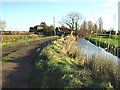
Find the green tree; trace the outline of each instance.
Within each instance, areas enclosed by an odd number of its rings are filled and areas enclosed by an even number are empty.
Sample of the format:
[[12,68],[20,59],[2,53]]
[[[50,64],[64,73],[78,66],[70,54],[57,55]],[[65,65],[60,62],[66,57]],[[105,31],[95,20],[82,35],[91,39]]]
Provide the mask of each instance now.
[[52,25],[48,27],[48,30],[51,32],[55,31],[54,30],[54,26]]
[[30,27],[29,30],[29,32],[34,32],[34,27]]
[[43,31],[44,33],[48,32],[48,27],[46,23],[45,22],[41,22],[40,26],[43,27]]
[[51,36],[52,35],[54,34],[54,26],[52,25],[50,26],[48,26],[48,32]]

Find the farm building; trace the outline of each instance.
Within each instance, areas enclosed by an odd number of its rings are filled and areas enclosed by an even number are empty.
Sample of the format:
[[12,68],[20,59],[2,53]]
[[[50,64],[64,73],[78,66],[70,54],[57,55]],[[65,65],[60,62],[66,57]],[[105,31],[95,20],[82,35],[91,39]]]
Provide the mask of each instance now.
[[55,32],[56,30],[56,35],[59,35],[60,36],[64,34],[66,35],[71,34],[71,30],[67,28],[61,27],[56,27]]

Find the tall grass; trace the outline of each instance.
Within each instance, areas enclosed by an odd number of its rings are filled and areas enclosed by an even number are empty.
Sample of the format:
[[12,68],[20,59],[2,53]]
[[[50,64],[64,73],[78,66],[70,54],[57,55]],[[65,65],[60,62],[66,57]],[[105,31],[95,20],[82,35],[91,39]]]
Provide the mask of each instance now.
[[25,40],[33,38],[38,38],[40,36],[33,34],[30,35],[3,35],[1,36],[2,46],[5,46],[11,44],[11,43],[19,41],[25,39],[23,40],[27,39]]
[[96,56],[95,54],[92,59],[93,60],[88,61],[88,63],[87,67],[91,69],[92,73],[93,77],[94,75],[94,80],[99,83],[101,84],[99,85],[101,85],[106,82],[106,83],[110,83],[114,88],[118,88],[119,87],[120,89],[119,84],[120,79],[118,79],[120,76],[120,72],[119,74],[120,70],[118,66],[118,62],[115,62],[117,61],[102,58],[98,58],[97,54]]

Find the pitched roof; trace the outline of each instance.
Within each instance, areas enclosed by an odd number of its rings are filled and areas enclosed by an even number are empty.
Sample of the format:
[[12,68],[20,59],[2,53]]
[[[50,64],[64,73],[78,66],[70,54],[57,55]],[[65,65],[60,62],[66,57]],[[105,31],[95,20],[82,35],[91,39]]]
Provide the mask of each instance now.
[[71,32],[71,30],[67,28],[61,27],[56,27],[56,30],[61,30],[59,31],[64,32],[70,34]]

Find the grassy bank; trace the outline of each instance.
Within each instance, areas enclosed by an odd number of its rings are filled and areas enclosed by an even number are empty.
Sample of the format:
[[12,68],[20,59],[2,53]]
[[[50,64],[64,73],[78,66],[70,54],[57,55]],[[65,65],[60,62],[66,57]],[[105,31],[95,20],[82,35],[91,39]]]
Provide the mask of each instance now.
[[101,62],[97,59],[97,55],[94,56],[92,60],[87,61],[86,59],[87,58],[80,55],[79,50],[76,46],[76,42],[74,37],[72,36],[67,36],[67,37],[59,39],[51,44],[44,48],[39,55],[38,59],[36,61],[35,65],[37,69],[37,71],[34,75],[33,81],[35,86],[35,87],[42,88],[82,88],[117,88],[118,86],[119,81],[118,78],[120,75],[120,74],[115,71],[118,70],[119,70],[117,66],[116,68],[117,63],[113,63],[112,61],[106,60],[101,60]]

